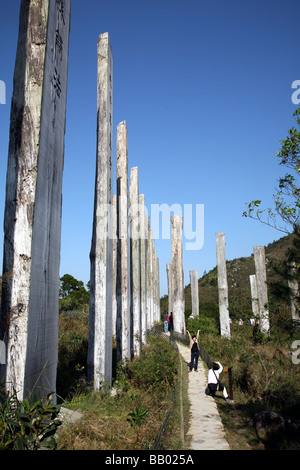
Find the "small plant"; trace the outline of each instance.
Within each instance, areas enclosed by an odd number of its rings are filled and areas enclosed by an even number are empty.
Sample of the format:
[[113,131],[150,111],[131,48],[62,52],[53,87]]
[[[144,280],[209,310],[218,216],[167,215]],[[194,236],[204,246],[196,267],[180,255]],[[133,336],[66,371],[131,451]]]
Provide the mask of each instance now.
[[141,405],[132,410],[128,415],[128,416],[127,420],[130,424],[136,431],[136,442],[138,442],[138,432],[143,420],[144,420],[149,411],[147,410],[143,410],[142,405]]
[[6,394],[0,390],[0,450],[36,450],[42,448],[52,449],[56,448],[56,441],[54,437],[58,427],[62,424],[58,417],[61,405],[53,405],[50,394],[45,399],[37,399],[33,402],[30,402],[26,399],[19,401],[16,392]]

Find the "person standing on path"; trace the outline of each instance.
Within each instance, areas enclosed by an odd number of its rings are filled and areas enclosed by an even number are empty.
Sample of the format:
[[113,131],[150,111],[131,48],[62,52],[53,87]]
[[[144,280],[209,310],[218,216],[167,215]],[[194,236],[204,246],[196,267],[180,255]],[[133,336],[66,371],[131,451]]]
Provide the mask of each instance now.
[[196,373],[198,368],[199,350],[198,344],[199,334],[199,330],[198,329],[197,336],[195,334],[192,338],[190,332],[187,330],[188,335],[190,340],[191,356],[191,360],[189,370],[189,372],[192,372],[193,366]]
[[207,385],[209,393],[212,397],[214,397],[216,393],[216,391],[221,391],[226,401],[226,402],[231,403],[232,401],[229,397],[226,389],[224,385],[220,382],[219,377],[223,370],[223,368],[220,362],[213,362],[212,364],[212,368],[209,370],[208,375],[208,383]]
[[173,326],[173,313],[171,312],[168,318],[169,318],[169,331],[172,332],[174,327]]
[[164,314],[164,332],[167,333],[168,331],[168,316],[166,312]]

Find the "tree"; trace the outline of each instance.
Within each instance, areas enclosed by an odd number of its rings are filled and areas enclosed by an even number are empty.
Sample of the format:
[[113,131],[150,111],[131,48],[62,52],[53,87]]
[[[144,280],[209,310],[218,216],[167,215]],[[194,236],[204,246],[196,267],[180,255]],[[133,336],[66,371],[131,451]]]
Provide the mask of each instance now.
[[81,281],[79,281],[69,274],[65,274],[64,276],[60,278],[60,298],[64,298],[72,293],[77,291],[84,287],[84,283]]
[[[300,131],[293,127],[288,131],[288,137],[284,140],[280,141],[282,145],[280,150],[276,155],[280,160],[280,164],[286,167],[290,171],[283,177],[279,178],[276,192],[273,196],[275,205],[273,209],[269,208],[265,210],[260,208],[261,204],[261,200],[254,200],[244,205],[248,208],[243,214],[243,216],[255,219],[280,231],[288,234],[293,232],[296,236],[300,237],[300,226],[299,222],[300,212],[300,189],[299,185],[300,167]],[[298,108],[293,115],[300,130],[300,108]]]
[[89,302],[89,292],[85,288],[83,282],[78,280],[69,274],[65,274],[64,276],[60,278],[60,311],[77,310],[85,310]]
[[[300,282],[300,225],[299,221],[300,215],[300,189],[299,185],[300,167],[300,107],[293,113],[299,130],[293,127],[289,130],[287,138],[281,141],[281,149],[276,155],[280,160],[280,165],[285,166],[288,170],[284,177],[279,178],[278,183],[277,192],[273,195],[275,206],[273,210],[269,208],[265,210],[260,210],[261,201],[257,200],[244,204],[248,207],[243,216],[255,219],[280,231],[288,234],[293,233],[294,237],[293,242],[293,246],[286,254],[286,258],[281,267],[278,264],[277,269],[281,271],[282,280],[296,281]],[[277,283],[276,288],[282,298],[283,287],[282,283]],[[295,297],[293,301],[298,304],[297,309],[299,313],[299,297]],[[291,266],[295,266],[296,270],[291,270]],[[288,286],[287,292],[291,291],[290,290]]]

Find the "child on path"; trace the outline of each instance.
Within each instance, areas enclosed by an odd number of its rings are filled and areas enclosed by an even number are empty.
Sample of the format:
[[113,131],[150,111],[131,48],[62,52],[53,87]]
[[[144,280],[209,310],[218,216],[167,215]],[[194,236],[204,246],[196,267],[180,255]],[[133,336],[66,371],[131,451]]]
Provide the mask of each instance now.
[[199,335],[199,331],[198,329],[197,336],[195,335],[194,334],[192,338],[191,335],[189,331],[187,330],[188,336],[189,334],[191,353],[191,360],[189,370],[191,373],[194,366],[195,372],[198,372],[198,366],[199,352],[198,343]]

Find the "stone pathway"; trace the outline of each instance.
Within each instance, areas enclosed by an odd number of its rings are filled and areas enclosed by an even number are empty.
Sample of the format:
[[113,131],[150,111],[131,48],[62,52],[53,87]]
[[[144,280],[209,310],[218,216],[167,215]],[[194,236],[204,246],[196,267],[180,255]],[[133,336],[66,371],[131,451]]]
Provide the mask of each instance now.
[[[229,445],[225,438],[224,430],[215,400],[211,397],[205,394],[205,390],[207,382],[207,372],[201,359],[199,357],[198,372],[191,371],[188,376],[189,380],[188,385],[188,395],[190,403],[191,418],[190,419],[190,427],[188,433],[191,438],[190,446],[191,450],[230,450]],[[177,343],[179,351],[181,355],[186,363],[190,363],[190,348]]]

